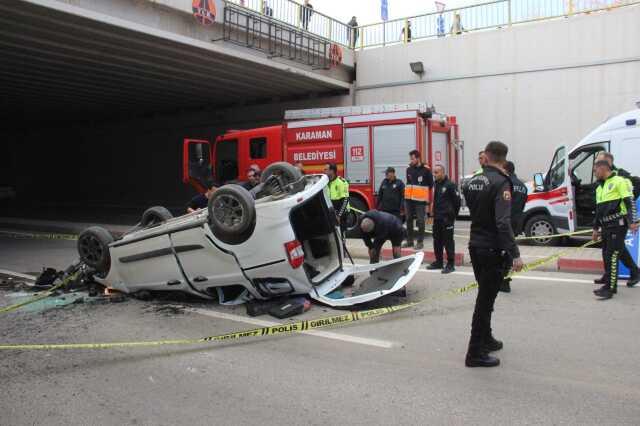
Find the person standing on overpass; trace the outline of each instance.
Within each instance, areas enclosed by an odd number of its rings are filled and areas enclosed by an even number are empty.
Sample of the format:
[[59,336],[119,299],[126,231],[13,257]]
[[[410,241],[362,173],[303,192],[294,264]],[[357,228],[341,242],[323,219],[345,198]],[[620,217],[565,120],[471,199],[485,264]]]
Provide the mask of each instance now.
[[425,218],[428,207],[429,197],[429,192],[433,185],[433,176],[429,167],[421,162],[421,155],[418,150],[414,150],[409,153],[410,159],[410,164],[406,171],[405,202],[405,211],[407,222],[407,230],[408,234],[407,241],[404,247],[413,247],[414,243],[414,216],[416,219],[416,224],[418,228],[416,250],[422,250],[425,227]]
[[502,166],[506,160],[508,147],[501,142],[493,141],[486,146],[485,151],[487,162],[481,173],[473,176],[465,187],[464,195],[471,214],[471,231],[469,248],[474,274],[478,284],[478,292],[472,321],[471,334],[465,362],[466,367],[492,367],[500,365],[500,360],[488,353],[502,349],[503,343],[493,337],[491,326],[491,320],[496,297],[504,276],[504,252],[513,258],[513,268],[516,272],[524,268],[511,226],[511,208],[512,192],[511,183]]

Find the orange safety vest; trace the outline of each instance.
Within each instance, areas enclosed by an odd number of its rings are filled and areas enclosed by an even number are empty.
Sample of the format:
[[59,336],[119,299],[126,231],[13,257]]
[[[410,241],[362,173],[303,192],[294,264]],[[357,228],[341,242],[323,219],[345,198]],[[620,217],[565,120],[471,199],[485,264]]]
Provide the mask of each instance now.
[[430,188],[425,186],[417,185],[406,185],[404,194],[405,200],[409,200],[423,202],[428,202],[430,193]]

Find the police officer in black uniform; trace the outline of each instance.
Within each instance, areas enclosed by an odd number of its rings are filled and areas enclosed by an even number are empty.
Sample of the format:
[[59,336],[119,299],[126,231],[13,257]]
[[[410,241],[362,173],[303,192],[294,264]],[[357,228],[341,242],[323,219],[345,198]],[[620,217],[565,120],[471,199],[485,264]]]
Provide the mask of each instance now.
[[[505,170],[509,176],[512,184],[511,223],[514,236],[519,235],[522,231],[522,218],[524,209],[527,199],[528,191],[524,183],[519,179],[515,173],[515,166],[513,162],[507,161],[505,164]],[[512,260],[509,256],[505,256],[505,277],[500,288],[500,292],[511,292],[510,283],[512,279],[507,277],[512,265]]]
[[[433,240],[435,257],[435,261],[426,268],[430,270],[442,269],[442,273],[445,274],[455,271],[455,257],[454,228],[455,220],[460,208],[460,196],[456,184],[449,180],[442,165],[435,165],[433,172],[435,182],[433,204],[433,214],[434,218],[433,227]],[[447,255],[447,263],[444,267],[443,260],[443,250],[446,249]]]
[[386,176],[382,182],[377,195],[377,202],[376,209],[389,213],[401,218],[401,210],[404,200],[404,192],[405,186],[402,180],[396,178],[395,169],[392,167],[388,167],[385,172]]
[[470,209],[472,222],[469,249],[475,277],[478,283],[478,292],[472,322],[471,336],[465,362],[467,367],[491,367],[499,365],[499,359],[488,354],[503,348],[503,344],[492,336],[491,319],[495,300],[504,276],[504,257],[507,252],[513,259],[513,270],[520,271],[523,265],[511,225],[512,186],[508,176],[502,168],[509,148],[501,142],[493,141],[486,146],[485,151],[487,162],[482,171],[472,177],[464,189],[465,200]]

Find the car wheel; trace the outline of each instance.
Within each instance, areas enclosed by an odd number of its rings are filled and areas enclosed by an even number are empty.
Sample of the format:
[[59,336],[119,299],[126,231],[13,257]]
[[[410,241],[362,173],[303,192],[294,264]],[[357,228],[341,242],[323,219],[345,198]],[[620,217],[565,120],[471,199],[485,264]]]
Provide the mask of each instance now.
[[82,232],[78,238],[77,247],[81,261],[91,268],[95,269],[100,276],[105,277],[109,270],[111,263],[109,248],[109,244],[115,240],[108,230],[97,226],[91,227]]
[[555,228],[549,216],[545,215],[537,215],[528,220],[525,226],[525,235],[528,237],[540,237],[529,240],[533,245],[542,246],[549,246],[557,244],[559,238],[549,238],[548,236],[556,233]]
[[143,213],[140,225],[145,228],[157,225],[169,219],[173,218],[173,216],[166,207],[159,206],[155,206],[149,208]]
[[289,193],[290,194],[300,192],[305,188],[306,184],[301,171],[297,168],[286,162],[277,162],[270,165],[262,172],[261,181],[264,185],[266,192],[270,195],[276,196],[285,193]]
[[224,185],[215,192],[208,203],[209,223],[210,228],[215,237],[228,244],[239,244],[247,240],[252,234],[255,227],[256,217],[255,207],[253,198],[249,192],[244,188],[238,185],[231,184],[229,185]]

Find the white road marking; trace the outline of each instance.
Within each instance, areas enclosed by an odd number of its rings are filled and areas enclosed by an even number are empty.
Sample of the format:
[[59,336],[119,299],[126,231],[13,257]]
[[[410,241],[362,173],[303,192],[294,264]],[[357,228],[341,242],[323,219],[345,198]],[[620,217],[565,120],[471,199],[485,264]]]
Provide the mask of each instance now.
[[0,269],[0,273],[7,275],[13,276],[34,281],[38,278],[37,277],[30,275],[3,269]]
[[[388,341],[347,335],[330,332],[315,330],[301,332],[301,333],[313,336],[353,343],[387,349],[399,346],[397,342]],[[247,317],[210,310],[192,308],[189,311],[206,316],[222,319],[254,325],[261,327],[269,327],[282,325],[286,324]]]
[[[541,281],[558,282],[581,283],[593,283],[591,280],[562,278],[550,277],[546,277],[523,275],[519,275],[512,277],[513,279],[528,280]],[[473,272],[457,271],[452,272],[452,274],[470,276],[474,276]],[[431,270],[419,269],[418,272],[429,273],[436,273],[441,274],[440,270]]]

